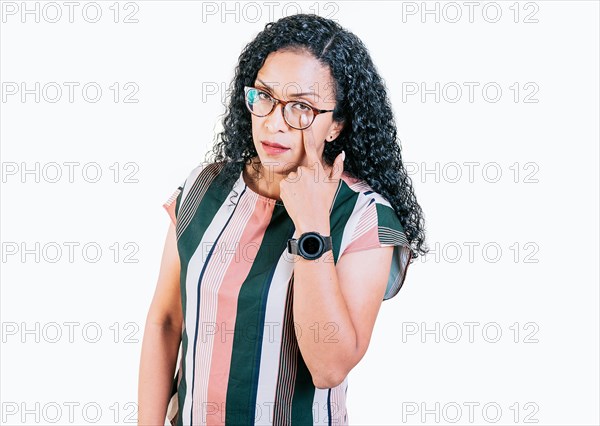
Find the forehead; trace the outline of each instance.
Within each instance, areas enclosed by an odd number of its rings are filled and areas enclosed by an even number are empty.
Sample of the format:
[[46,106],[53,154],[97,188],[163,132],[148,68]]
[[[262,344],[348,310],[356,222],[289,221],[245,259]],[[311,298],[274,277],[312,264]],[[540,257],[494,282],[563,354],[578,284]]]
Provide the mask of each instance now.
[[271,86],[276,94],[290,95],[295,93],[306,92],[316,92],[318,96],[322,99],[333,93],[333,80],[328,67],[324,66],[315,58],[311,54],[300,52],[281,51],[279,52],[273,52],[268,55],[262,67],[258,72],[256,83],[259,79]]

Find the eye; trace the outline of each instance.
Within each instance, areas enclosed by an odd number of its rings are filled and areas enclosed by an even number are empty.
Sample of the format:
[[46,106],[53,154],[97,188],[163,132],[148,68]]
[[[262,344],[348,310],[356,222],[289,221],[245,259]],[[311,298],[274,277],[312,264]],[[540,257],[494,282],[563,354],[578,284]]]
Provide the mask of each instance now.
[[302,112],[304,112],[312,110],[312,108],[305,104],[300,102],[297,102],[293,104],[293,108],[298,110]]
[[270,100],[272,99],[270,95],[268,93],[259,90],[258,93],[257,97],[262,100]]

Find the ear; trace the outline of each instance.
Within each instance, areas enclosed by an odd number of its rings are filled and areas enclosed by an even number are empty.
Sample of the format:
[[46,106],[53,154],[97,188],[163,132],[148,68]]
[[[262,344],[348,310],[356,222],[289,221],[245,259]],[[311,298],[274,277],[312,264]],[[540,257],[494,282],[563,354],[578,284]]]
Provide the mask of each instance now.
[[[332,141],[333,140],[337,138],[341,132],[344,126],[343,122],[334,121],[330,126],[328,130],[326,138],[326,142]],[[333,136],[329,140],[330,135]]]

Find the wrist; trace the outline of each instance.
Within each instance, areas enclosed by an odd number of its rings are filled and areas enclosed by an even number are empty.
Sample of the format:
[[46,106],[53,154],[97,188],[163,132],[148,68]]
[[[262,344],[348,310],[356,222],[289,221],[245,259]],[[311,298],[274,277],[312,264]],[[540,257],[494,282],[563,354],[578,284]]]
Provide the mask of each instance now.
[[316,231],[300,232],[300,236],[289,239],[287,243],[287,248],[289,253],[297,255],[307,260],[314,261],[320,258],[327,252],[331,251],[333,248],[332,236],[328,235],[324,235]]
[[316,222],[310,223],[301,224],[297,226],[295,231],[294,238],[297,238],[304,233],[309,232],[317,232],[324,236],[330,236],[330,226],[328,222],[324,223],[325,222]]

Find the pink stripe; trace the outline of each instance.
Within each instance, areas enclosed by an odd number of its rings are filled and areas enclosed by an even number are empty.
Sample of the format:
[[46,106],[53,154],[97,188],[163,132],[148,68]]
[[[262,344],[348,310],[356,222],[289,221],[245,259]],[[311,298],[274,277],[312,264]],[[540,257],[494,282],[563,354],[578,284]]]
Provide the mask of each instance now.
[[[226,335],[217,322],[218,295],[222,286],[229,264],[235,260],[230,252],[235,249],[235,244],[241,237],[245,224],[251,216],[255,204],[247,199],[239,200],[239,206],[231,220],[231,224],[226,228],[221,237],[214,245],[213,253],[208,262],[205,274],[201,282],[200,318],[199,327],[201,331],[201,341],[196,344],[197,353],[195,363],[198,373],[194,381],[193,399],[194,409],[194,417],[204,424],[206,414],[213,413],[219,415],[221,402],[209,400],[208,395],[210,375],[210,366],[213,360],[212,353],[215,340],[219,340]],[[210,241],[203,241],[200,245],[204,245]],[[211,328],[205,330],[205,325]],[[230,302],[235,304],[236,300]]]
[[376,207],[374,202],[367,206],[356,227],[351,241],[343,252],[345,253],[349,253],[354,251],[363,250],[380,247],[378,231],[378,223]]
[[349,187],[349,188],[355,192],[363,192],[368,191],[373,189],[366,183],[367,182],[360,179],[355,178],[351,176],[345,172],[342,172],[341,178]]
[[[208,400],[210,405],[216,409],[207,410],[206,425],[219,425],[225,422],[227,388],[232,355],[233,337],[233,332],[235,328],[238,296],[243,280],[249,272],[271,219],[275,204],[257,201],[254,206],[254,210],[248,223],[234,225],[244,227],[244,231],[239,240],[239,258],[234,258],[230,264],[222,280],[222,284],[219,290],[216,320],[218,331],[214,340],[208,390]],[[227,248],[232,250],[228,243]]]
[[360,237],[348,245],[343,253],[348,253],[359,250],[364,250],[372,248],[376,248],[380,247],[378,235],[378,231],[377,226],[369,230]]

